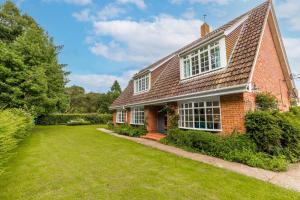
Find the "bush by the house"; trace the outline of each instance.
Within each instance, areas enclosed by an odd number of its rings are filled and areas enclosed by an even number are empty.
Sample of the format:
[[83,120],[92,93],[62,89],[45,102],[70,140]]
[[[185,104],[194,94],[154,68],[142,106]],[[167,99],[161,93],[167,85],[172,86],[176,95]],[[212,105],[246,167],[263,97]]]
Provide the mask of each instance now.
[[76,120],[71,120],[68,122],[67,123],[68,126],[73,126],[86,125],[90,125],[91,123],[90,122],[83,119],[74,119]]
[[92,124],[105,124],[113,119],[111,114],[101,114],[95,113],[93,114],[51,114],[46,116],[42,116],[37,119],[37,124],[42,125],[61,125],[66,124],[72,120],[81,119],[82,119],[91,123]]
[[234,134],[228,137],[224,137],[210,133],[202,131],[185,131],[177,129],[173,129],[175,130],[170,130],[168,136],[162,142],[175,145],[186,149],[203,153],[209,155],[225,159],[226,160],[233,161],[249,165],[250,166],[262,168],[277,171],[282,171],[286,170],[289,162],[285,160],[285,158],[281,156],[273,156],[266,153],[257,151],[257,146],[253,140],[246,135],[238,135]]
[[300,158],[300,130],[297,124],[299,124],[300,118],[294,117],[296,118],[291,117],[292,114],[290,112],[286,113],[273,112],[259,111],[247,113],[245,123],[247,131],[247,135],[256,143],[259,150],[267,153],[271,155],[280,156],[280,155],[285,156],[288,161],[292,162],[297,162]]
[[24,138],[30,133],[30,129],[33,128],[34,124],[33,117],[29,114],[22,110],[14,109],[9,109],[5,110],[0,110],[0,173],[1,173],[3,169],[2,168],[4,163],[7,162],[13,151]]
[[276,110],[277,108],[277,98],[273,95],[271,93],[265,92],[263,92],[256,95],[256,104],[259,110],[267,111],[268,110]]
[[145,126],[130,126],[126,124],[122,124],[122,125],[111,126],[111,125],[108,126],[110,130],[112,130],[117,133],[119,134],[128,136],[133,137],[139,137],[146,134],[147,132]]

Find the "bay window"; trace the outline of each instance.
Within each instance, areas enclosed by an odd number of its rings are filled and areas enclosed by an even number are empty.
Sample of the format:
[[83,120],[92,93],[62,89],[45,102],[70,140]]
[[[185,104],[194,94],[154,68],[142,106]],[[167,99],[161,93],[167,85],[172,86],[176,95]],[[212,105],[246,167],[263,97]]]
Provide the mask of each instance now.
[[180,115],[179,126],[180,128],[189,129],[207,130],[214,131],[221,131],[221,116],[220,103],[219,99],[215,99],[217,100],[201,101],[194,101],[184,102],[179,105],[179,117]]
[[116,118],[116,122],[119,123],[125,123],[125,119],[126,111],[124,110],[117,110]]
[[133,107],[131,110],[131,124],[136,125],[144,125],[144,108],[142,107]]
[[189,78],[195,76],[222,68],[226,66],[226,60],[225,39],[223,38],[219,40],[218,40],[200,47],[192,52],[186,55],[181,58],[181,77],[182,79]]
[[150,73],[148,73],[148,74],[135,79],[134,82],[134,93],[136,94],[148,91],[150,88]]

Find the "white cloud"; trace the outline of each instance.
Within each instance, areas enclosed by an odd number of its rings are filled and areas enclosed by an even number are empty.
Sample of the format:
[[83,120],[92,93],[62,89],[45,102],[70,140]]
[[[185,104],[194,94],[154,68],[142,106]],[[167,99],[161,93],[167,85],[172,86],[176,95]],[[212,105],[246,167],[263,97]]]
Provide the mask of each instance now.
[[42,1],[49,2],[63,2],[71,4],[80,5],[87,5],[92,3],[92,0],[44,0]]
[[118,76],[106,74],[84,74],[86,75],[78,74],[72,74],[69,76],[70,82],[68,85],[78,85],[82,86],[89,92],[93,91],[94,92],[105,92],[109,90],[115,80],[117,80],[120,84],[123,90],[127,86],[128,82],[137,71],[131,70],[133,71],[128,71],[123,73],[122,75]]
[[90,15],[90,11],[89,9],[86,9],[82,10],[83,11],[73,13],[72,16],[77,19],[77,20],[82,22],[89,21],[91,20],[92,16]]
[[123,4],[133,4],[139,8],[141,9],[145,9],[146,8],[146,4],[145,4],[144,0],[117,0],[118,3]]
[[207,4],[214,3],[222,5],[228,4],[231,0],[171,0],[169,1],[173,4],[180,4],[186,2],[190,3],[191,4],[199,3],[203,4]]
[[112,42],[107,43],[101,42],[95,43],[91,48],[91,50],[94,54],[103,56],[106,58],[117,61],[130,61],[148,64],[166,55],[199,37],[199,28],[203,21],[192,19],[177,19],[171,16],[165,15],[161,15],[150,21],[117,20],[105,21],[94,21],[94,29],[95,33],[100,39],[103,37],[110,37]]
[[123,13],[125,13],[125,10],[117,6],[112,4],[109,4],[106,6],[101,10],[97,13],[97,17],[100,17],[98,18],[104,20],[113,18],[118,16]]
[[277,8],[279,18],[286,19],[289,25],[291,25],[288,27],[292,30],[296,31],[300,31],[300,1],[298,0],[287,0],[285,1],[280,3],[276,6]]

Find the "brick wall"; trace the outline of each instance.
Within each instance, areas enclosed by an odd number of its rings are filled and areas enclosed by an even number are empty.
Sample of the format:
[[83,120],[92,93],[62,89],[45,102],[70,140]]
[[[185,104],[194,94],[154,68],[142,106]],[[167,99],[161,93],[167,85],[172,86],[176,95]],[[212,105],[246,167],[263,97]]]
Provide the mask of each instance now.
[[117,111],[115,109],[113,112],[113,124],[116,125],[116,115]]
[[145,114],[147,126],[147,131],[151,133],[151,132],[154,133],[152,132],[157,132],[157,111],[158,111],[157,107],[151,106],[146,106],[145,109]]
[[270,92],[277,97],[279,109],[282,111],[286,111],[289,110],[290,104],[287,85],[285,80],[279,59],[277,53],[270,29],[268,24],[267,25],[263,37],[257,61],[254,72],[252,81],[256,86],[259,91],[265,91]]
[[230,133],[234,130],[241,132],[245,131],[244,127],[244,120],[245,108],[243,98],[243,93],[239,94],[221,96],[220,100],[221,102],[221,111],[222,125],[223,133],[226,134]]
[[131,122],[131,112],[130,108],[127,108],[126,111],[126,122],[129,126]]

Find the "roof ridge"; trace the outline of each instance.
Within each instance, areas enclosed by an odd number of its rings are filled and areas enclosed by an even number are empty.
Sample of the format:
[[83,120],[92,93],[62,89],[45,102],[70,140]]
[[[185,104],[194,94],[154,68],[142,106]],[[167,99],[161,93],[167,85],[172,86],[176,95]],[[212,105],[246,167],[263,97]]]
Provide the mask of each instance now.
[[224,24],[220,26],[211,32],[206,35],[205,37],[199,38],[187,44],[173,52],[155,62],[137,72],[137,74],[139,74],[149,69],[172,56],[172,55],[176,54],[181,51],[193,45],[194,44],[196,44],[202,40],[208,39],[209,37],[213,37],[215,34],[220,33],[223,29],[227,30],[226,26],[233,26],[230,24],[234,24],[235,21],[237,21],[245,16],[249,14],[255,10],[263,6],[268,3],[272,4],[272,0],[268,0],[264,2],[248,11],[235,18]]

